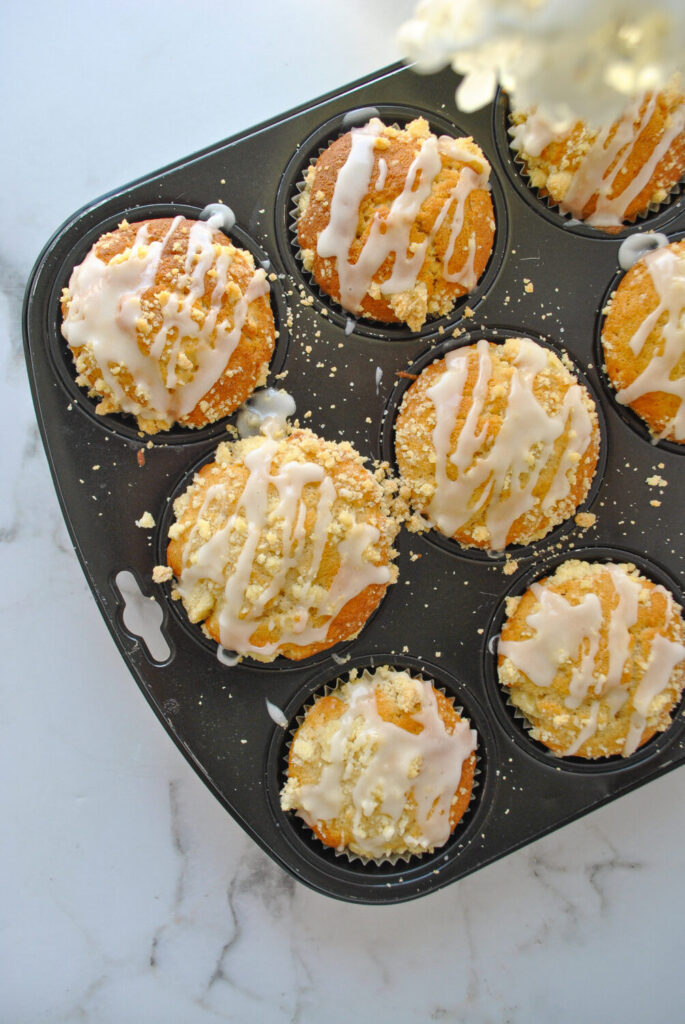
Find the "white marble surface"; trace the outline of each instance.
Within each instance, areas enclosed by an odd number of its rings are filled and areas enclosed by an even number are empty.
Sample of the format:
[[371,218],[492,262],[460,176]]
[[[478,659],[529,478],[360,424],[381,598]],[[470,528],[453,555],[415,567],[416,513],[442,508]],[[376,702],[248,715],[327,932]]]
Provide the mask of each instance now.
[[353,907],[319,896],[294,882],[247,838],[196,777],[156,721],[122,663],[89,593],[63,527],[34,420],[21,349],[20,306],[26,277],[44,241],[73,210],[100,193],[395,59],[392,30],[411,5],[405,0],[287,3],[134,2],[53,4],[8,0],[0,15],[0,49],[4,123],[0,223],[3,478],[0,527],[3,650],[0,737],[2,768],[0,946],[0,1020],[7,1022],[163,1022],[170,1024],[229,1022],[459,1021],[475,1023],[682,1020],[678,980],[683,948],[685,890],[681,879],[685,774],[680,770],[431,897],[393,908]]

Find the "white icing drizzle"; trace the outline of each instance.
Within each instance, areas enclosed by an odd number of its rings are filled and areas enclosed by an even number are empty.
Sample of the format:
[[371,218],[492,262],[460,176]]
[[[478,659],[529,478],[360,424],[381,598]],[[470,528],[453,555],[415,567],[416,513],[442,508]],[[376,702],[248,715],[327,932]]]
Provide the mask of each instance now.
[[[626,108],[620,120],[599,132],[582,158],[572,177],[565,196],[558,206],[562,213],[580,214],[594,195],[598,196],[595,211],[585,220],[588,224],[599,227],[620,227],[629,206],[648,184],[660,162],[685,126],[685,103],[681,103],[669,116],[667,125],[650,155],[633,179],[615,197],[610,195],[638,140],[648,125],[656,108],[658,93],[639,96]],[[569,132],[558,133],[540,114],[531,114],[528,119],[533,123],[527,128],[525,123],[514,127],[511,131],[513,149],[524,149],[533,157],[538,156],[549,142],[564,138]]]
[[[393,839],[402,835],[401,820],[411,793],[416,803],[415,815],[422,832],[416,843],[424,850],[442,846],[450,836],[450,808],[461,779],[463,764],[476,748],[477,734],[464,719],[457,723],[453,733],[448,733],[439,715],[436,696],[430,684],[424,680],[410,679],[421,702],[421,710],[411,715],[423,727],[419,733],[411,733],[380,717],[376,703],[374,680],[366,672],[362,678],[344,688],[347,706],[341,717],[336,720],[328,757],[317,783],[301,785],[298,790],[298,806],[310,823],[333,820],[341,814],[347,800],[343,787],[349,772],[348,755],[352,741],[355,748],[373,752],[367,756],[351,791],[354,813],[352,829],[355,842],[375,857],[382,855]],[[386,816],[382,835],[372,835],[365,819],[377,814]],[[419,774],[412,778],[412,765],[420,765]]]
[[[374,166],[375,142],[382,134],[384,125],[376,118],[363,127],[352,129],[350,153],[338,174],[330,206],[330,220],[317,239],[318,256],[336,259],[340,284],[341,302],[344,308],[358,312],[375,274],[388,257],[395,255],[391,275],[379,285],[381,293],[387,295],[409,291],[414,287],[428,248],[451,210],[449,242],[443,262],[443,277],[449,282],[462,284],[467,291],[475,285],[474,261],[476,242],[474,234],[468,240],[468,258],[462,269],[453,273],[448,270],[462,228],[467,199],[475,189],[488,189],[489,164],[484,160],[478,173],[469,166],[461,168],[458,181],[445,201],[428,236],[413,248],[409,249],[411,229],[423,204],[431,193],[432,184],[442,167],[441,152],[450,155],[453,159],[473,163],[475,155],[457,140],[430,135],[422,144],[409,168],[402,192],[393,201],[386,217],[375,216],[366,240],[356,262],[349,262],[349,252],[356,235],[359,206],[370,188]],[[375,188],[382,188],[387,170],[384,159]]]
[[685,658],[685,646],[670,640],[657,633],[652,641],[648,663],[633,699],[634,711],[631,717],[630,727],[624,748],[625,755],[632,753],[637,747],[646,724],[651,703],[665,688],[675,667]]
[[658,305],[642,322],[629,343],[634,354],[638,356],[649,336],[665,313],[667,318],[661,328],[663,343],[661,352],[656,351],[645,368],[630,385],[617,391],[616,400],[622,404],[629,404],[648,393],[661,392],[678,397],[680,403],[673,419],[664,429],[663,434],[671,432],[677,441],[685,440],[685,376],[672,378],[672,374],[685,351],[685,253],[677,253],[669,248],[662,248],[648,254],[644,259],[658,297]]
[[199,216],[200,220],[206,221],[209,227],[229,233],[236,223],[236,218],[232,209],[226,205],[221,203],[212,203],[204,207]]
[[345,128],[355,125],[361,125],[373,118],[377,118],[381,115],[377,107],[370,106],[368,107],[358,108],[347,112],[343,117],[340,125]]
[[286,432],[288,420],[296,411],[296,405],[294,397],[284,389],[267,388],[254,393],[248,401],[241,407],[236,419],[236,425],[239,435],[243,437],[255,436],[261,432],[276,431]]
[[500,639],[500,635],[499,633],[490,637],[487,643],[487,650],[489,654],[493,655],[496,653]]
[[[610,717],[614,719],[629,697],[629,688],[633,681],[633,639],[630,631],[638,619],[641,582],[616,565],[606,565],[618,601],[607,617],[604,613],[600,601],[594,593],[586,593],[576,605],[545,586],[533,584],[531,588],[537,607],[524,620],[534,633],[530,638],[519,641],[500,641],[497,652],[507,658],[537,687],[550,687],[561,666],[580,657],[580,661],[572,670],[565,705],[572,710],[579,708],[591,693],[598,699],[591,702],[589,717],[564,755],[572,757],[597,731],[600,703],[607,703]],[[647,665],[633,697],[633,711],[623,753],[626,757],[636,750],[645,728],[651,703],[668,685],[673,669],[685,656],[685,646],[656,633],[652,640]],[[608,666],[605,674],[594,671],[603,632]],[[670,620],[673,610],[672,597],[663,587],[656,589],[666,596],[668,604],[666,620]]]
[[585,742],[590,739],[596,734],[598,722],[598,717],[600,709],[600,701],[595,701],[591,704],[589,717],[579,731],[576,737],[568,747],[563,752],[563,756],[574,756],[580,749]]
[[[123,411],[151,418],[170,421],[187,416],[220,378],[240,340],[250,302],[270,292],[264,269],[256,269],[246,290],[233,307],[233,325],[230,330],[224,322],[217,322],[228,281],[227,275],[232,256],[228,251],[217,252],[213,240],[213,227],[201,221],[194,222],[188,236],[184,274],[178,282],[188,289],[185,295],[173,291],[162,308],[162,327],[150,338],[149,353],[142,352],[135,329],[143,316],[142,300],[146,291],[153,287],[164,251],[184,218],[175,217],[162,240],[149,241],[147,224],[140,226],[127,258],[104,263],[92,249],[82,264],[75,268],[68,283],[71,300],[61,331],[75,353],[87,346],[102,376]],[[183,337],[197,338],[193,376],[185,383],[177,378]],[[206,273],[214,267],[217,281],[211,293],[209,308],[199,324],[193,315],[196,301],[204,294]],[[124,391],[112,367],[125,367],[137,384],[137,401]]]
[[548,117],[537,109],[530,112],[524,120],[511,126],[508,131],[512,140],[509,146],[517,152],[523,151],[532,157],[539,157],[544,149],[552,142],[559,141],[566,137],[571,131],[572,125],[561,129]]
[[[321,465],[310,462],[287,461],[278,467],[271,465],[280,443],[268,437],[245,457],[244,464],[250,473],[237,506],[224,527],[202,543],[198,526],[211,506],[221,502],[223,490],[221,483],[208,488],[203,505],[183,551],[183,568],[177,586],[182,598],[189,599],[195,585],[208,580],[221,589],[223,598],[218,616],[220,645],[239,654],[274,655],[282,643],[304,646],[325,640],[330,625],[346,603],[372,584],[387,584],[392,576],[387,566],[377,566],[363,558],[368,547],[379,540],[379,529],[367,523],[354,523],[337,546],[340,564],[329,590],[320,597],[316,583],[332,518],[337,489]],[[296,605],[278,640],[257,647],[250,639],[265,613],[266,606],[284,589],[289,574],[298,574]],[[263,587],[251,582],[259,540],[266,530],[279,534],[278,567]],[[303,488],[316,484],[319,494],[314,525],[307,531],[312,551],[306,566],[301,563],[306,539]],[[227,565],[229,545],[238,535],[244,538],[241,551],[231,568]],[[276,490],[278,498],[275,508],[268,509],[269,494]],[[247,521],[247,532],[240,533],[241,512]],[[313,626],[312,619],[324,618],[321,625]]]
[[279,707],[266,698],[265,701],[268,714],[275,724],[283,728],[287,728],[288,721],[283,712]]
[[[533,391],[534,377],[547,366],[548,353],[529,339],[522,338],[514,367],[506,409],[499,432],[488,448],[484,448],[487,426],[478,431],[478,422],[487,400],[492,363],[488,341],[481,339],[477,344],[478,374],[470,405],[454,451],[450,451],[452,434],[463,399],[471,348],[456,349],[445,357],[446,370],[427,393],[435,408],[436,422],[432,435],[436,456],[436,487],[429,509],[431,518],[442,532],[451,536],[489,502],[485,514],[485,524],[490,534],[490,547],[499,550],[505,546],[509,530],[517,519],[535,506],[537,500],[533,494],[540,475],[553,451],[556,442],[568,425],[571,442],[567,446],[542,504],[543,511],[552,508],[568,494],[570,487],[568,472],[574,465],[578,454],[583,455],[592,439],[592,420],[582,400],[583,392],[579,384],[572,384],[565,394],[560,412],[551,416],[538,401]],[[447,475],[448,464],[459,472],[455,481]],[[532,450],[536,452],[534,466],[529,465],[528,458]]]
[[669,241],[668,237],[660,233],[650,232],[639,232],[625,238],[618,249],[618,264],[625,271],[629,270],[636,262],[650,252],[668,245]]

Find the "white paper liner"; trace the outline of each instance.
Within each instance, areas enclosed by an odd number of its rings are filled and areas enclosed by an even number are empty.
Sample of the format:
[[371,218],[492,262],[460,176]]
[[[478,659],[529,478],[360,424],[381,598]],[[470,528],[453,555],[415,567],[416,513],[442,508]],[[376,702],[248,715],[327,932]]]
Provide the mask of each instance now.
[[[358,861],[364,866],[371,864],[378,866],[389,863],[393,866],[399,863],[407,863],[420,860],[424,857],[435,853],[445,847],[436,847],[433,851],[394,853],[377,857],[367,857],[345,848],[341,850],[322,843],[305,820],[297,811],[293,811],[314,842],[324,850],[334,853],[336,857],[343,857],[351,863]],[[312,694],[295,719],[289,731],[283,756],[285,778],[288,778],[289,759],[288,755],[296,732],[304,720],[305,716],[317,700],[333,693],[349,681],[349,677],[337,677],[333,684],[324,684],[323,690]],[[480,785],[478,777],[481,773],[478,746],[475,751],[475,763],[472,787],[469,802],[461,818],[446,840],[445,846],[470,816],[477,796],[476,791]],[[437,685],[434,679],[424,677],[422,673],[399,668],[421,682],[427,682],[437,691],[447,697],[444,688]],[[463,707],[454,705],[454,698],[448,698],[461,719],[471,724],[471,720],[465,715]]]

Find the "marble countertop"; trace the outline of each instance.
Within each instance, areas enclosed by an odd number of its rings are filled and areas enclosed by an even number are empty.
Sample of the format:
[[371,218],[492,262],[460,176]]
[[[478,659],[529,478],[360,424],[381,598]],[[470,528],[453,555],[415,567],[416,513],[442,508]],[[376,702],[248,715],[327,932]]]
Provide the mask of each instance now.
[[1,512],[3,666],[0,741],[2,776],[0,1018],[9,1024],[155,1022],[170,1024],[237,1022],[457,1021],[477,1024],[674,1019],[683,1017],[676,985],[683,946],[685,890],[680,880],[685,820],[678,809],[685,794],[685,774],[679,770],[429,897],[395,907],[359,907],[336,902],[302,887],[267,857],[222,809],[162,730],[127,671],[92,599],[64,528],[36,426],[22,353],[20,311],[25,282],[43,242],[74,210],[99,194],[395,60],[393,30],[412,5],[407,1],[227,4],[167,2],[92,4],[79,0],[69,5],[9,2],[3,10],[0,45],[5,117],[0,218],[3,469]]

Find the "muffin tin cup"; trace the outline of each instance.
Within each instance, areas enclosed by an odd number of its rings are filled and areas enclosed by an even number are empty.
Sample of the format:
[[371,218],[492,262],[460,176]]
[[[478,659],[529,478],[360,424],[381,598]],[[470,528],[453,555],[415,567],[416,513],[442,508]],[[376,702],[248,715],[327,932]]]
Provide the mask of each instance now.
[[494,104],[493,115],[493,128],[501,158],[513,185],[526,202],[549,221],[565,230],[582,236],[599,240],[621,240],[638,230],[663,231],[683,210],[685,203],[682,192],[685,188],[685,176],[671,187],[668,194],[660,204],[650,203],[645,211],[638,214],[631,220],[627,220],[621,228],[602,228],[590,225],[560,210],[559,204],[530,183],[525,161],[511,148],[509,130],[511,126],[509,100],[505,91],[500,88]]
[[428,120],[432,134],[463,138],[469,134],[443,116],[429,110],[394,104],[382,104],[378,106],[352,109],[338,115],[322,125],[302,143],[286,168],[276,198],[277,239],[284,263],[297,284],[305,289],[315,303],[335,323],[342,327],[347,335],[352,334],[394,342],[414,340],[418,337],[430,337],[444,330],[453,329],[467,308],[476,308],[483,296],[494,282],[500,270],[508,242],[508,224],[503,192],[493,167],[490,177],[491,196],[496,227],[492,250],[486,268],[474,288],[466,294],[457,298],[450,313],[444,316],[430,315],[419,331],[413,331],[404,323],[386,323],[349,312],[319,287],[304,265],[297,235],[298,199],[304,187],[307,170],[334,141],[353,127],[363,125],[372,117],[378,117],[386,124],[403,128],[413,119],[421,117]]
[[[237,412],[199,429],[176,424],[166,431],[143,435],[137,426],[133,415],[122,412],[104,415],[97,414],[94,409],[99,399],[89,398],[87,389],[76,384],[76,372],[72,355],[60,328],[62,321],[60,299],[63,288],[67,287],[73,269],[83,261],[94,244],[102,235],[117,228],[124,218],[132,223],[149,219],[183,216],[194,220],[203,219],[204,208],[176,203],[158,203],[141,206],[124,206],[120,211],[108,214],[103,220],[97,221],[76,241],[56,271],[47,310],[46,338],[50,357],[55,373],[71,403],[90,416],[99,427],[109,435],[118,435],[129,440],[138,440],[143,437],[155,444],[176,445],[200,443],[225,435],[227,423],[232,422]],[[289,339],[286,302],[280,281],[269,281],[271,302],[276,334],[274,349],[269,368],[270,381],[284,369]],[[230,228],[220,228],[236,246],[250,252],[257,267],[263,267],[269,274],[271,261],[267,253],[237,223]]]
[[[344,674],[320,675],[301,695],[301,703],[291,710],[287,727],[275,732],[269,749],[267,773],[271,807],[278,826],[288,834],[301,854],[319,858],[322,863],[342,869],[344,878],[351,870],[361,879],[371,879],[382,884],[383,879],[422,877],[426,871],[436,872],[445,871],[445,864],[452,863],[471,840],[476,829],[482,826],[487,816],[487,809],[480,806],[482,793],[491,789],[494,781],[489,778],[488,765],[494,756],[491,741],[481,739],[479,723],[487,736],[488,731],[480,709],[469,696],[468,709],[461,703],[466,687],[437,667],[411,657],[379,654],[371,657],[351,659]],[[365,670],[373,671],[382,665],[410,672],[413,676],[428,681],[451,700],[456,710],[478,734],[473,787],[467,809],[444,845],[431,852],[386,855],[374,858],[361,856],[347,849],[337,850],[322,843],[307,823],[294,811],[283,811],[280,805],[280,792],[287,779],[289,750],[296,731],[316,699],[334,692],[348,680],[351,671],[356,668],[360,677]]]
[[[604,390],[608,397],[613,410],[640,438],[651,446],[681,456],[685,454],[685,444],[654,436],[646,423],[630,406],[619,403],[616,397],[616,390],[606,370],[602,338],[606,316],[604,312],[613,294],[627,273],[620,268],[608,285],[597,316],[594,337],[594,358]],[[685,230],[667,235],[669,243],[684,240]]]
[[[685,551],[682,541],[682,460],[666,449],[635,443],[592,368],[594,330],[607,285],[615,273],[618,240],[559,229],[554,215],[540,216],[541,204],[516,172],[518,185],[507,168],[510,155],[496,138],[493,108],[458,116],[449,133],[472,135],[493,166],[492,186],[498,224],[495,253],[481,285],[475,319],[462,312],[401,340],[381,326],[357,324],[346,334],[347,317],[332,315],[303,278],[288,233],[288,208],[297,177],[320,143],[345,129],[364,107],[426,114],[440,132],[458,80],[450,69],[427,77],[398,65],[147,176],[76,213],[46,245],[28,282],[23,317],[26,358],[37,418],[67,528],[103,618],[142,693],[177,747],[228,812],[277,864],[317,892],[356,903],[391,904],[429,894],[685,762],[685,731],[680,721],[623,764],[570,770],[535,747],[490,679],[485,647],[504,595],[524,577],[508,575],[518,559],[525,564],[579,555],[581,542],[641,564],[634,551],[644,551],[651,567],[666,566],[675,578],[685,579]],[[402,531],[397,541],[399,577],[355,640],[303,661],[220,663],[216,647],[170,598],[170,587],[152,584],[153,566],[164,562],[173,501],[195,469],[209,460],[233,417],[208,430],[142,436],[122,417],[97,417],[87,396],[77,388],[59,329],[59,295],[73,268],[100,234],[122,220],[177,213],[195,216],[218,199],[231,208],[239,225],[277,276],[271,288],[281,336],[270,375],[296,399],[298,421],[329,440],[347,439],[370,460],[392,457],[392,424],[402,389],[395,389],[398,374],[425,363],[456,342],[451,332],[464,326],[471,337],[521,334],[566,350],[599,399],[603,454],[589,499],[597,523],[582,539],[570,523],[530,547],[494,559]],[[455,698],[479,734],[480,784],[465,819],[442,850],[393,865],[346,861],[311,838],[279,804],[287,732],[273,718],[292,723],[311,697],[351,669],[383,662],[421,672]],[[157,660],[130,627],[117,579],[124,569],[132,574],[144,596],[157,604],[170,655]],[[655,458],[669,484],[654,511],[643,480],[655,472]],[[669,207],[674,231],[685,231],[683,201]],[[147,510],[158,523],[153,530],[135,526]],[[532,277],[534,293],[522,286]]]
[[464,558],[482,562],[518,562],[540,557],[543,552],[553,548],[564,537],[575,530],[577,536],[580,531],[575,521],[575,515],[590,511],[601,487],[605,472],[607,456],[607,430],[602,407],[595,388],[572,354],[546,337],[523,327],[488,327],[479,329],[462,330],[458,336],[441,342],[423,353],[398,379],[388,399],[382,422],[381,447],[384,459],[399,477],[395,448],[395,424],[404,396],[416,377],[431,363],[446,356],[449,352],[472,345],[481,339],[500,344],[510,338],[527,337],[551,351],[560,358],[569,359],[573,366],[573,374],[585,388],[595,404],[600,438],[598,459],[593,479],[587,494],[572,516],[553,527],[545,536],[527,544],[512,544],[501,550],[492,550],[465,546],[434,528],[425,531],[420,535],[442,550]]
[[484,647],[484,679],[490,704],[503,726],[528,755],[556,770],[566,771],[583,775],[605,775],[609,773],[627,773],[640,768],[681,739],[685,730],[685,692],[671,714],[671,724],[669,728],[657,734],[628,756],[616,755],[595,759],[558,755],[532,736],[533,725],[525,715],[511,700],[507,688],[499,682],[497,644],[506,616],[506,600],[524,594],[533,583],[554,573],[559,566],[572,559],[594,562],[632,563],[647,578],[669,590],[678,604],[683,608],[683,594],[676,580],[661,567],[635,552],[612,547],[595,547],[591,546],[559,554],[518,576],[500,602],[490,623]]

